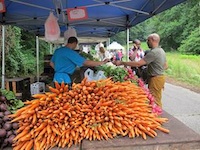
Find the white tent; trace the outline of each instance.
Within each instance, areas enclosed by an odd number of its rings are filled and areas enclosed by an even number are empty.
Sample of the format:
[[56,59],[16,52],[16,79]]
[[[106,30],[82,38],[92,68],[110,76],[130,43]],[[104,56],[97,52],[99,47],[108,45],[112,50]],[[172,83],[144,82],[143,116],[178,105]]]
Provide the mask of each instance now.
[[124,47],[118,43],[114,41],[115,42],[113,42],[106,48],[109,50],[120,50],[120,49],[124,50]]

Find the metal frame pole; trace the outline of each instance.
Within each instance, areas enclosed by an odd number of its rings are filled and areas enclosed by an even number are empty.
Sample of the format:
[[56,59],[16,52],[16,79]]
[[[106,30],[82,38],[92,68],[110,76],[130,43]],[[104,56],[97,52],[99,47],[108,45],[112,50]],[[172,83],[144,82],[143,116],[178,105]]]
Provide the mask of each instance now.
[[5,89],[5,25],[2,25],[2,78],[1,85],[1,89]]
[[39,82],[39,75],[40,77],[39,70],[39,38],[40,37],[36,36],[36,54],[37,64],[36,62],[37,66],[37,82]]
[[129,61],[129,29],[128,27],[126,31],[128,32],[126,32],[127,34],[127,42],[126,55],[126,61]]

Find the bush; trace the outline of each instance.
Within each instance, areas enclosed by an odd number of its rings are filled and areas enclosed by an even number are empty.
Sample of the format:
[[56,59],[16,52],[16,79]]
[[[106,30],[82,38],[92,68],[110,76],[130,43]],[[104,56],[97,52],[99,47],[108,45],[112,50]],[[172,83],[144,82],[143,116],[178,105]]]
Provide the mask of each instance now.
[[195,54],[199,55],[200,53],[200,37],[199,39],[200,29],[198,28],[197,28],[184,40],[183,40],[182,44],[178,49],[180,52],[188,54]]

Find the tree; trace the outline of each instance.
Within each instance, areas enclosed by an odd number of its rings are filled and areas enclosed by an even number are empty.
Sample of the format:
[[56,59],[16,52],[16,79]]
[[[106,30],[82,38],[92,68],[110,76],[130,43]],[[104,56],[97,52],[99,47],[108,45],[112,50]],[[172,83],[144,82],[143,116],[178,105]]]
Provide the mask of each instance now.
[[[192,41],[188,39],[188,35],[191,39],[197,36],[193,33],[194,29],[196,32],[196,28],[199,28],[200,21],[199,8],[199,2],[196,0],[189,0],[179,5],[175,6],[170,9],[163,12],[154,16],[143,22],[131,28],[130,33],[130,39],[132,40],[136,38],[138,38],[142,41],[144,41],[149,34],[155,32],[159,34],[161,38],[161,42],[160,43],[163,48],[167,51],[176,51],[178,50],[182,52],[186,52],[185,51],[180,49],[183,48],[182,44],[188,43],[186,41]],[[193,49],[195,49],[193,52],[198,52],[196,49],[198,49],[197,44],[193,44]],[[126,35],[120,35],[120,37],[126,39]]]
[[196,28],[186,39],[182,41],[182,45],[180,46],[178,50],[183,53],[190,54],[195,54],[200,55],[200,48],[199,50],[200,44],[200,37],[199,39],[200,29],[198,28]]
[[[33,34],[26,32],[21,29],[17,27],[8,25],[7,27],[6,25],[5,38],[5,76],[8,77],[20,77],[29,76],[35,74],[36,70],[36,54],[35,50],[36,48],[35,41],[35,37]],[[42,72],[44,61],[44,55],[48,53],[48,46],[46,42],[42,41],[40,43],[40,67]]]

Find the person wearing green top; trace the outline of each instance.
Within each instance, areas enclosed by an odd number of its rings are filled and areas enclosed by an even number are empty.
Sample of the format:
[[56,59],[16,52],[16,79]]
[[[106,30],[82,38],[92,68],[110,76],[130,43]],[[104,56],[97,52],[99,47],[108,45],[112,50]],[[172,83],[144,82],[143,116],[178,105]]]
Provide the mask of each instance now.
[[166,59],[166,55],[164,50],[159,46],[160,38],[160,36],[156,33],[152,33],[154,34],[150,34],[147,39],[147,43],[150,50],[140,61],[133,61],[129,62],[117,61],[113,62],[116,66],[121,65],[135,67],[139,67],[145,65],[147,65],[148,69],[147,71],[148,75],[148,87],[151,93],[154,97],[155,98],[155,102],[158,106],[162,107],[162,103],[161,101],[162,95],[162,91],[164,87],[165,81],[165,77],[164,72],[168,67]]

